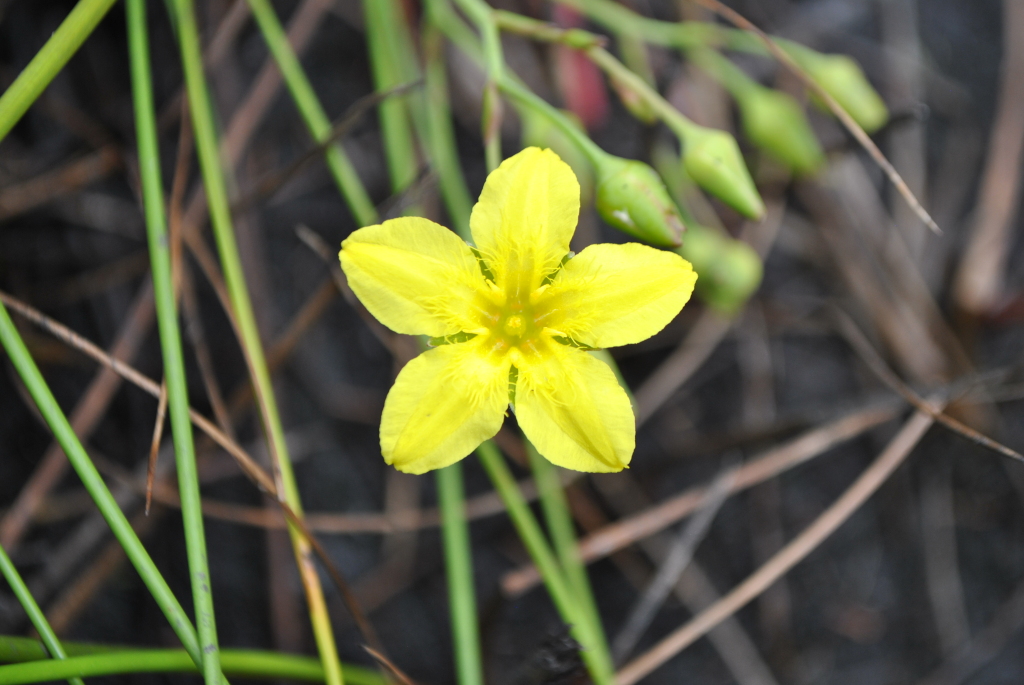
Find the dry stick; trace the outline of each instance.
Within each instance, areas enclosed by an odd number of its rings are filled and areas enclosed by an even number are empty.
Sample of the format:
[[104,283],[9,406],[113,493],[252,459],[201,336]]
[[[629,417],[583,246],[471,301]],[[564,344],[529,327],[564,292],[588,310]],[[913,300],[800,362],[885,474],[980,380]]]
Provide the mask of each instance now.
[[[779,685],[745,629],[735,617],[730,617],[708,633],[708,638],[738,685]],[[663,561],[671,544],[666,532],[637,541],[640,552],[629,547],[610,556],[638,591],[647,584],[649,575],[641,554],[657,565]],[[623,472],[611,478],[596,479],[592,482],[612,511],[621,517],[649,506],[646,496],[630,474]],[[697,561],[693,560],[673,590],[676,597],[689,611],[694,616],[719,599],[720,595]],[[581,488],[573,488],[572,506],[574,516],[584,530],[591,532],[608,524],[608,518]]]
[[390,673],[393,678],[404,685],[416,685],[416,683],[396,665],[382,653],[368,646],[364,646],[365,651],[379,663],[386,671]]
[[953,656],[970,641],[971,632],[959,569],[952,477],[952,459],[944,459],[923,472],[919,500],[926,587],[942,654],[947,659]]
[[755,34],[762,42],[775,59],[792,73],[810,90],[821,99],[880,167],[918,217],[936,233],[942,233],[939,227],[913,194],[903,179],[867,134],[835,100],[829,93],[816,82],[783,50],[764,32],[754,24],[735,11],[717,0],[689,0],[719,14],[739,28]]
[[145,513],[148,517],[151,507],[153,486],[158,462],[159,448],[162,438],[168,399],[166,380],[161,383],[155,425],[150,447],[150,452],[148,461],[147,476],[145,492]]
[[657,367],[637,390],[635,394],[636,406],[636,424],[639,429],[675,393],[678,388],[698,370],[717,347],[731,328],[732,320],[708,308],[702,314],[687,336],[671,354]]
[[919,682],[918,685],[959,685],[997,656],[1006,646],[1024,624],[1024,583],[1019,583],[1010,597],[998,610],[990,623],[952,657]]
[[707,533],[714,518],[726,499],[732,482],[735,477],[735,469],[728,469],[716,478],[711,485],[705,502],[679,534],[657,572],[630,613],[623,628],[619,632],[612,643],[612,652],[615,663],[620,663],[629,655],[688,566],[698,546]]
[[[878,457],[844,493],[809,526],[767,562],[720,600],[706,609],[619,671],[616,678],[617,685],[632,685],[662,665],[752,600],[813,551],[841,525],[880,487],[911,452],[934,421],[930,413],[918,411],[911,417]],[[942,408],[938,405],[932,405],[932,412]]]
[[190,269],[183,261],[181,270],[182,298],[183,328],[195,356],[207,397],[218,426],[232,439],[236,439],[231,415],[226,406],[222,392],[215,373],[213,359],[206,341],[205,329],[202,324],[198,301],[195,292],[194,278]]
[[110,144],[74,161],[23,182],[5,187],[0,194],[0,221],[4,221],[105,177],[121,166],[122,161],[118,145]]
[[1011,0],[1005,0],[1003,4],[1004,20],[1003,30],[1004,54],[997,112],[989,140],[988,150],[974,223],[965,253],[956,275],[953,292],[957,305],[965,311],[980,314],[993,308],[1002,292],[1007,258],[1014,238],[1014,219],[1019,203],[1022,154],[1024,156],[1024,4]]
[[347,135],[360,121],[365,114],[389,97],[401,94],[421,85],[423,81],[417,81],[382,91],[378,91],[364,96],[348,107],[339,120],[333,124],[332,130],[326,139],[310,148],[282,170],[269,173],[259,180],[247,194],[234,201],[231,206],[232,213],[240,212],[269,197],[313,160],[320,156],[340,139]]
[[[76,617],[83,611],[107,578],[116,571],[127,558],[123,548],[116,540],[110,540],[84,573],[78,574],[71,583],[62,588],[61,592],[50,604],[46,612],[48,620],[56,633],[61,634],[70,628]],[[141,513],[131,517],[130,523],[137,536],[141,538],[154,528],[161,517],[163,511],[158,508],[151,517]]]
[[[424,508],[392,513],[359,513],[347,514],[325,513],[308,513],[305,518],[307,526],[312,532],[324,534],[383,534],[418,531],[440,525],[440,511],[436,508]],[[259,507],[230,503],[208,498],[202,498],[203,513],[209,518],[237,524],[267,529],[282,530],[287,529],[287,518],[277,511]],[[494,491],[466,499],[466,515],[468,520],[475,520],[499,514],[505,511],[504,501]],[[154,499],[159,504],[180,509],[180,501],[176,489],[158,481],[153,490]],[[530,502],[537,498],[537,490],[530,478],[518,482],[525,499]],[[129,477],[120,479],[139,493],[145,493],[145,486]],[[74,515],[78,510],[71,510],[69,514]],[[52,521],[62,520],[53,516]]]
[[[730,495],[740,492],[820,455],[840,443],[857,436],[869,429],[887,422],[897,415],[898,409],[891,405],[867,407],[805,433],[791,441],[758,455],[739,468],[729,490]],[[666,528],[699,508],[708,495],[709,489],[703,486],[690,489],[640,513],[624,518],[580,540],[579,551],[582,560],[587,563],[604,557]],[[540,581],[535,566],[526,566],[508,573],[502,578],[501,587],[508,596],[515,596],[529,589]]]
[[[359,607],[346,582],[323,547],[313,535],[304,521],[283,501],[277,499],[277,489],[273,479],[260,467],[244,449],[221,431],[210,421],[190,407],[190,418],[193,424],[209,436],[235,459],[244,473],[264,492],[274,497],[287,520],[297,528],[308,541],[332,578],[361,631],[369,643],[379,647],[380,642],[374,630]],[[158,398],[161,386],[129,365],[109,356],[93,343],[8,294],[0,290],[0,301],[68,344],[83,352],[152,396]]]
[[967,439],[1013,459],[1024,461],[1024,456],[1008,447],[982,434],[943,412],[932,409],[928,402],[915,392],[892,371],[850,317],[840,309],[834,309],[843,335],[876,376],[918,410],[930,414],[934,420]]

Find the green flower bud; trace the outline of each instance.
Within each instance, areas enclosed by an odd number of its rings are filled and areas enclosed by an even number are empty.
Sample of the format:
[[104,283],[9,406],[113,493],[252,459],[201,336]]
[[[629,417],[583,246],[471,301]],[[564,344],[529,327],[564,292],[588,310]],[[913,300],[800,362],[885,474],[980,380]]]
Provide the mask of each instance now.
[[799,175],[809,175],[818,170],[824,162],[824,154],[799,104],[789,94],[758,86],[748,89],[737,101],[742,117],[743,128],[750,141],[767,152]]
[[819,85],[868,133],[876,131],[888,121],[889,113],[882,99],[869,82],[858,64],[852,59],[844,55],[826,55],[807,50],[793,55],[815,82]]
[[[551,122],[549,118],[524,107],[519,110],[521,121],[521,140],[523,147],[531,147],[550,148],[571,167],[579,182],[581,190],[581,206],[586,207],[593,203],[594,191],[594,173],[592,165],[588,158],[576,143]],[[581,131],[585,130],[578,117],[570,111],[560,110]]]
[[734,138],[726,132],[696,126],[685,135],[682,159],[685,170],[698,185],[747,217],[758,220],[765,212],[764,204],[756,189]]
[[689,225],[683,245],[675,251],[689,261],[698,275],[696,292],[708,306],[722,313],[731,314],[740,309],[760,284],[763,270],[762,262],[756,252],[748,245],[714,229],[699,225]]
[[606,222],[628,234],[653,245],[664,247],[678,247],[684,226],[677,209],[661,179],[653,169],[645,163],[607,155],[597,167],[596,207]]

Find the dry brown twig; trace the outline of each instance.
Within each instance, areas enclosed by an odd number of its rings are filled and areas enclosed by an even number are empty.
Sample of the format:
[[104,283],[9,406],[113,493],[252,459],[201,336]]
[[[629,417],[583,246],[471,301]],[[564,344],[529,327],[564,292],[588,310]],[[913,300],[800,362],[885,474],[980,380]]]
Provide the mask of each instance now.
[[168,399],[166,381],[161,383],[153,435],[151,440],[145,492],[145,514],[149,514],[152,501],[152,495],[159,453],[159,448],[162,438]]
[[[918,411],[905,424],[878,457],[837,500],[795,538],[733,590],[662,640],[646,652],[624,666],[616,675],[617,685],[632,685],[645,677],[755,598],[819,546],[875,492],[907,457],[934,421],[930,413]],[[942,405],[934,404],[931,411],[941,410]]]
[[[868,407],[809,431],[791,441],[756,456],[739,468],[729,490],[730,495],[737,493],[786,471],[871,428],[887,422],[896,416],[899,410],[892,405]],[[581,539],[578,546],[581,559],[588,563],[606,556],[652,534],[660,531],[694,512],[708,497],[709,489],[703,486],[689,489],[641,513],[623,519]],[[537,584],[541,580],[535,566],[529,565],[507,573],[502,579],[501,585],[503,592],[510,596],[516,596]]]
[[834,309],[841,331],[846,339],[879,379],[917,409],[931,415],[934,420],[965,438],[971,441],[1018,461],[1024,461],[1024,455],[984,435],[941,411],[933,410],[928,402],[914,391],[892,371],[850,317],[840,309]]

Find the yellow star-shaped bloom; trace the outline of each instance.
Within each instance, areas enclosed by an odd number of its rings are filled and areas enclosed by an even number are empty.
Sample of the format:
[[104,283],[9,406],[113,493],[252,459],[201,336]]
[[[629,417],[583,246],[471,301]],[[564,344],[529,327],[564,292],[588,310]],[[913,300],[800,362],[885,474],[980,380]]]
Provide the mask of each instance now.
[[386,462],[405,472],[422,473],[455,463],[498,432],[510,403],[520,427],[542,455],[558,466],[588,472],[617,472],[629,464],[635,445],[635,421],[630,402],[609,366],[585,351],[639,342],[655,334],[677,315],[690,296],[697,277],[689,263],[676,254],[634,243],[593,245],[570,259],[569,245],[579,214],[579,183],[568,165],[549,149],[529,148],[506,160],[488,178],[470,219],[475,249],[444,227],[420,217],[400,218],[357,230],[342,243],[341,264],[353,291],[374,316],[397,333],[432,336],[441,343],[405,365],[386,399],[380,427],[381,449]]

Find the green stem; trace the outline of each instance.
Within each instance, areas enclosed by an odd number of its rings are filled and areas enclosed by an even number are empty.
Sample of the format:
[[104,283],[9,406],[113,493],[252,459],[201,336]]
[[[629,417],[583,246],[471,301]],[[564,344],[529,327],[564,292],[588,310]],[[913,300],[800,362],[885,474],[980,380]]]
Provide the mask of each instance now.
[[[332,131],[331,123],[308,79],[269,0],[248,0],[250,7],[269,49],[275,60],[296,105],[312,137],[321,144],[328,139]],[[326,163],[350,209],[360,226],[377,223],[379,219],[376,209],[340,142],[329,146],[325,151]]]
[[687,118],[659,94],[651,85],[602,47],[600,37],[582,30],[560,31],[543,22],[510,12],[495,12],[499,27],[548,42],[563,42],[582,51],[611,78],[643,100],[660,119],[675,132],[685,146],[687,137],[699,132],[702,128]]
[[155,109],[150,71],[150,59],[145,0],[125,0],[140,174],[151,262],[154,293],[162,351],[169,412],[175,453],[188,562],[199,639],[203,657],[203,676],[207,685],[216,685],[221,679],[217,633],[194,447],[189,412],[188,390],[172,280],[170,251],[164,206]]
[[454,656],[459,685],[483,685],[483,674],[473,576],[472,557],[468,525],[465,513],[464,493],[461,462],[436,471],[436,478],[441,514],[453,639]]
[[[203,70],[199,39],[192,0],[173,0],[174,15],[177,22],[186,87],[192,116],[195,141],[209,208],[210,218],[233,311],[261,412],[274,464],[278,494],[298,516],[302,516],[302,507],[278,409],[234,235],[225,181],[219,155],[213,112]],[[341,685],[343,678],[321,584],[311,559],[311,548],[298,529],[289,524],[289,532],[309,605],[314,635],[328,681],[332,685]]]
[[602,667],[609,673],[614,672],[614,665],[585,566],[580,558],[573,520],[558,473],[558,468],[541,456],[533,445],[527,441],[526,447],[532,472],[537,486],[541,505],[556,554],[575,595],[579,608],[590,624],[596,642],[590,646],[602,663]]
[[[64,649],[39,606],[4,549],[0,546],[0,573],[5,579],[26,613],[31,623],[39,635],[48,653],[47,656],[55,660],[63,660],[68,658]],[[69,685],[84,685],[83,681],[77,677],[68,677]]]
[[[404,25],[397,13],[401,10],[395,6],[393,0],[363,0],[363,7],[367,38],[375,84],[378,91],[390,89],[404,82],[402,59],[395,43],[397,28]],[[392,97],[381,103],[378,110],[393,191],[400,192],[409,187],[415,179],[418,167],[415,147],[405,97]]]
[[[0,661],[20,661],[16,665],[0,666],[0,682],[11,685],[45,682],[61,678],[103,676],[132,673],[197,673],[198,669],[185,651],[165,649],[123,649],[94,645],[79,645],[81,656],[75,656],[62,661],[42,661],[47,657],[41,645],[34,640],[2,636],[0,640]],[[262,651],[225,649],[221,651],[221,663],[226,673],[235,676],[250,678],[273,678],[290,679],[321,683],[325,681],[323,667],[317,660],[307,657]],[[345,664],[349,685],[386,685],[386,680],[375,671],[357,666]],[[73,645],[67,644],[68,650],[74,652]]]
[[[653,44],[685,50],[700,47],[713,47],[729,49],[767,57],[771,55],[757,36],[745,31],[720,26],[710,22],[669,22],[646,17],[612,0],[556,0],[561,4],[575,8],[610,31],[620,35],[629,35]],[[815,52],[790,40],[772,37],[774,41],[791,54],[804,50]]]
[[692,62],[704,70],[722,85],[737,101],[754,93],[763,87],[755,81],[742,70],[714,49],[704,48],[693,48],[687,51],[687,55]]
[[425,83],[430,153],[434,167],[437,171],[442,196],[457,233],[465,240],[471,240],[469,224],[472,208],[472,201],[459,162],[448,97],[448,88],[443,49],[443,38],[434,22],[429,19],[423,23],[422,46],[425,59]]
[[5,307],[0,302],[0,343],[5,349],[13,365],[44,419],[115,536],[197,667],[202,666],[202,655],[195,629],[145,549],[93,464],[35,364]]
[[[578,146],[596,168],[610,156],[595,143],[575,124],[561,112],[528,89],[510,71],[505,71],[497,84],[499,89],[518,107],[530,110],[549,120],[553,124]],[[433,23],[442,30],[449,39],[470,58],[479,64],[483,64],[485,60],[484,54],[475,35],[458,14],[454,12],[447,0],[428,0],[427,8]],[[571,30],[565,33],[571,35],[588,37],[588,45],[592,43],[593,34]],[[499,11],[495,15],[500,21],[504,13]],[[544,24],[531,20],[535,24]]]
[[60,71],[114,4],[115,0],[80,0],[61,24],[8,89],[0,97],[0,141],[4,138]]
[[572,634],[583,647],[581,655],[596,685],[611,685],[614,681],[614,674],[610,668],[611,664],[601,656],[601,639],[596,633],[584,610],[580,608],[576,595],[548,543],[537,521],[523,497],[513,476],[497,447],[489,440],[477,448],[477,453],[495,488],[501,497],[521,539],[539,571],[550,596],[563,619],[572,626]]
[[501,103],[497,93],[497,84],[501,82],[505,72],[501,41],[493,10],[482,0],[455,0],[458,4],[476,25],[480,32],[483,42],[483,48],[486,65],[488,82],[484,94],[482,126],[486,161],[489,170],[497,168],[501,160]]

